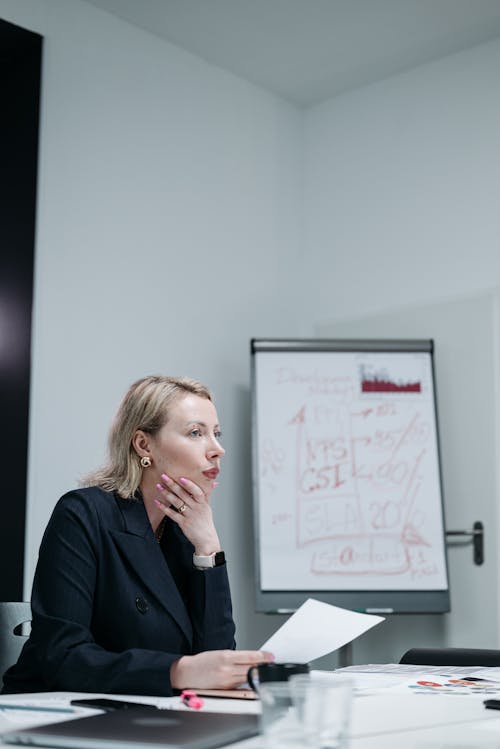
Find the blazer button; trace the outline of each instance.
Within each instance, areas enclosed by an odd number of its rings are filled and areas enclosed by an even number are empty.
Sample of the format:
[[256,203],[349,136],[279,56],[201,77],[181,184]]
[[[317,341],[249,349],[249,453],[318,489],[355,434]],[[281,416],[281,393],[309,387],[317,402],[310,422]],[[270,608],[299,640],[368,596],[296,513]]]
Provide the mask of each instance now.
[[138,611],[142,614],[144,614],[149,610],[149,606],[147,602],[144,598],[138,596],[135,600],[136,607]]

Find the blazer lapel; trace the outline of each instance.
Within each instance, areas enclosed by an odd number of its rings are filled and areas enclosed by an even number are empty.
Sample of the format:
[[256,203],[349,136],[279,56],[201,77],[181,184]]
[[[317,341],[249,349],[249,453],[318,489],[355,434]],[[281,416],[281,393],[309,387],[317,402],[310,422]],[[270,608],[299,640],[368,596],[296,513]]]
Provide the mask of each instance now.
[[125,522],[125,531],[116,530],[111,532],[114,539],[121,552],[128,560],[135,572],[145,585],[174,619],[191,642],[192,636],[192,626],[183,600],[180,594],[159,546],[155,539],[143,502],[139,500],[118,500],[120,510]]

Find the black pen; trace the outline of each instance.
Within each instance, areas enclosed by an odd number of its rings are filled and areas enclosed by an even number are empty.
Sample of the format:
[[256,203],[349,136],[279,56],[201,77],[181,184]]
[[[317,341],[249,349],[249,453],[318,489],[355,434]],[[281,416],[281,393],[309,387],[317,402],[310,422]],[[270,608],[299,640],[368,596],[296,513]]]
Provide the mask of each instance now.
[[74,713],[75,709],[67,708],[50,707],[38,706],[23,705],[12,703],[0,703],[0,710],[21,710],[25,711],[46,712],[69,713]]

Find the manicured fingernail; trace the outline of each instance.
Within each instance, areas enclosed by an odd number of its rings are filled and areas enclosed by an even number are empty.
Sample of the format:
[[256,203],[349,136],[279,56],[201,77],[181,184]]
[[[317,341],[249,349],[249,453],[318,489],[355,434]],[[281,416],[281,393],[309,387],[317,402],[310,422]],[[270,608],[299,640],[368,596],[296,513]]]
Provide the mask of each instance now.
[[167,475],[163,473],[161,476],[162,479],[166,481],[170,481],[169,475],[168,477]]
[[157,489],[161,491],[165,490],[164,489],[164,488],[161,484],[157,483],[156,486]]
[[219,482],[215,481],[212,483],[212,487],[215,489],[219,484]]
[[157,499],[154,499],[155,504],[157,504],[159,506],[163,506],[161,501]]
[[187,483],[187,479],[183,477],[182,477],[178,480],[184,484]]

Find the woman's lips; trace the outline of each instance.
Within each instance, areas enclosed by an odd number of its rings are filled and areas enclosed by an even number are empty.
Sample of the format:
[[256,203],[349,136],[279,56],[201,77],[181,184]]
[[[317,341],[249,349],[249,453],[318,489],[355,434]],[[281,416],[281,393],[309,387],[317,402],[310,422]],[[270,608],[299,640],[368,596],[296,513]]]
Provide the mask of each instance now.
[[215,468],[211,469],[209,469],[205,471],[203,471],[203,475],[210,479],[211,480],[215,480],[217,477],[219,473],[219,469]]

